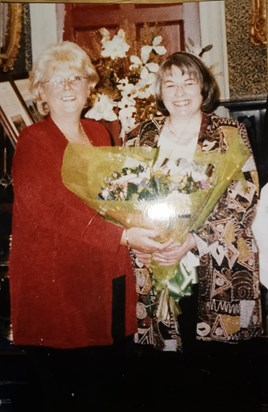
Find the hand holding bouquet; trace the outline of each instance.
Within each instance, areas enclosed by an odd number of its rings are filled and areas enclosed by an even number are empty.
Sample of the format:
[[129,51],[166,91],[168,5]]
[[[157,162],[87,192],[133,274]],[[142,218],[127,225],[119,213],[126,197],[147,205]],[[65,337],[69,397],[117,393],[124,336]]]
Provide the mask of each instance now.
[[[185,240],[187,233],[198,229],[205,221],[220,197],[229,185],[232,179],[242,179],[241,168],[250,154],[235,130],[230,137],[228,150],[224,153],[213,153],[197,152],[192,163],[182,159],[173,160],[165,157],[160,148],[140,147],[94,147],[75,144],[68,144],[64,156],[62,172],[63,183],[73,192],[106,219],[125,228],[140,227],[157,229],[161,234],[158,240],[163,241],[169,239],[178,240],[181,244]],[[153,261],[151,267],[155,282],[155,287],[159,289],[166,285],[177,302],[181,296],[190,293],[190,285],[193,280],[193,276],[184,265],[161,266]]]

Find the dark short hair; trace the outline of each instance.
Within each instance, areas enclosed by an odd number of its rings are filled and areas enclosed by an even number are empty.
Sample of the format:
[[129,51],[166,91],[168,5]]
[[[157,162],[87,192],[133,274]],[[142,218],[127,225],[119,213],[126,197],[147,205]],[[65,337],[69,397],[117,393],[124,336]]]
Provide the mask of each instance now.
[[201,93],[203,97],[203,101],[201,106],[201,110],[206,113],[211,113],[218,107],[220,94],[218,85],[214,76],[210,70],[199,57],[187,52],[175,52],[169,56],[162,63],[156,76],[155,85],[155,97],[158,108],[162,113],[164,115],[170,115],[164,104],[162,97],[162,83],[164,74],[171,71],[173,66],[178,67],[182,72],[182,74],[188,74],[200,83],[201,87]]

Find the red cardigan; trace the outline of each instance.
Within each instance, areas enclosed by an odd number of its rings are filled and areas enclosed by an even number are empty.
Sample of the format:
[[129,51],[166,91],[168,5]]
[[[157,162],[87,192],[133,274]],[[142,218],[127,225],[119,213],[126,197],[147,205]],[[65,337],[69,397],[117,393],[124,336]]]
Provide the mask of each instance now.
[[[113,340],[112,335],[112,283],[114,278],[125,275],[126,292],[125,309],[125,335],[129,335],[137,331],[135,311],[136,301],[135,284],[128,249],[119,245],[123,229],[104,220],[61,184],[61,169],[64,150],[68,142],[51,118],[48,118],[24,129],[19,137],[13,162],[14,196],[11,249],[9,267],[12,327],[14,344],[27,345],[42,345],[59,348],[70,348],[111,344]],[[84,119],[83,128],[94,145],[110,145],[110,138],[105,127],[93,120]]]

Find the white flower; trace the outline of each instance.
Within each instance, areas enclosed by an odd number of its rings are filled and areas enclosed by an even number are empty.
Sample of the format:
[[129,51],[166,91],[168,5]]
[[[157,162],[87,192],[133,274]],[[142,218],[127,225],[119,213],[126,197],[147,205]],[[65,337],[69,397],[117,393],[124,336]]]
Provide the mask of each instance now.
[[186,47],[190,53],[191,53],[201,58],[202,58],[203,54],[208,51],[212,49],[213,45],[211,44],[206,45],[208,46],[203,47],[200,45],[196,45],[193,40],[189,37],[188,38],[188,43],[186,43]]
[[143,62],[147,62],[150,54],[153,50],[156,54],[160,55],[164,55],[167,51],[165,47],[159,44],[162,42],[162,36],[156,36],[153,40],[152,46],[147,45],[142,47],[141,50],[141,57]]
[[110,33],[105,29],[101,29],[101,33],[102,33],[104,37],[102,39],[102,49],[101,56],[104,57],[110,57],[113,59],[126,57],[126,52],[129,50],[130,46],[126,43],[124,30],[120,29],[116,35],[115,34],[111,40],[108,36],[107,32]]
[[138,159],[130,155],[128,156],[127,156],[124,163],[123,168],[135,168],[141,165],[145,168],[146,168],[146,163],[141,162],[140,158],[138,158]]
[[85,114],[85,117],[90,118],[97,120],[99,120],[103,119],[109,121],[113,121],[117,119],[117,117],[114,111],[114,107],[116,107],[116,103],[111,100],[107,95],[103,94],[99,94],[98,93],[96,102],[95,102],[93,107]]
[[150,97],[153,93],[154,89],[153,88],[154,81],[155,79],[155,75],[154,73],[150,73],[148,72],[146,77],[140,79],[138,83],[136,85],[136,94],[139,99],[146,99]]
[[118,119],[121,124],[121,131],[120,136],[122,137],[134,128],[138,122],[146,119],[148,113],[152,114],[155,109],[155,104],[153,96],[154,92],[153,87],[155,75],[159,68],[157,55],[160,56],[166,53],[165,47],[161,45],[162,40],[162,36],[156,36],[152,41],[152,45],[143,45],[140,50],[140,57],[134,55],[130,55],[130,46],[126,41],[125,31],[121,29],[114,36],[105,28],[101,28],[100,32],[102,36],[101,43],[102,48],[101,53],[101,59],[98,65],[100,72],[100,83],[96,86],[97,98],[93,99],[93,107],[87,112],[86,116],[98,120],[102,119],[110,121]]
[[118,86],[117,86],[120,91],[121,91],[122,99],[123,100],[127,98],[133,100],[133,104],[135,104],[136,90],[136,85],[129,83],[129,82],[128,78],[123,78],[125,79],[120,80]]
[[110,41],[110,33],[106,28],[102,28],[99,30],[102,36],[102,38],[101,43],[104,44],[104,42],[108,41],[109,39]]
[[131,115],[136,112],[135,101],[132,101],[127,99],[123,99],[117,104],[120,109],[118,116],[119,119],[121,123],[122,128],[121,133],[121,137],[122,137],[131,130],[135,127],[135,120],[133,116]]
[[[157,63],[151,62],[147,63],[148,58],[147,53],[145,56],[142,52],[141,54],[141,58],[137,57],[139,56],[132,55],[129,60],[133,63],[130,65],[130,69],[138,69],[140,72],[140,77],[142,77],[146,76],[148,72],[157,72],[157,71],[159,67]],[[142,49],[144,49],[145,45]]]
[[126,96],[127,97],[123,97],[120,102],[119,101],[117,105],[120,109],[120,113],[122,111],[124,111],[124,116],[132,115],[136,110],[135,105],[135,99],[130,99]]
[[[147,98],[153,94],[153,88],[152,86],[154,82],[155,78],[155,72],[156,74],[160,66],[156,63],[152,62],[147,62],[150,54],[153,49],[153,46],[143,46],[141,49],[141,59],[138,57],[133,55],[129,58],[132,63],[130,66],[131,69],[138,69],[140,73],[140,79],[136,85],[137,97],[141,99]],[[160,37],[162,36],[157,36]]]

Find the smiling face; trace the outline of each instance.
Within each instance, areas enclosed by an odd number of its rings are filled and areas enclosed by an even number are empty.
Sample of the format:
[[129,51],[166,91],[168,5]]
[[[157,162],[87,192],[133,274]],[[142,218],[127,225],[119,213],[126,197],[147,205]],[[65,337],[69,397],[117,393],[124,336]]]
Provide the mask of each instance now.
[[180,68],[173,65],[170,70],[166,71],[163,76],[161,85],[162,97],[163,102],[171,117],[178,118],[192,117],[194,115],[201,113],[201,107],[203,99],[201,92],[201,87],[200,82],[188,73],[186,72],[183,73]]
[[78,68],[72,66],[67,62],[62,62],[48,70],[44,79],[40,85],[40,94],[43,100],[48,104],[52,117],[57,118],[62,118],[68,116],[80,116],[81,112],[85,105],[88,95],[88,84],[89,82],[85,74],[81,72]]

